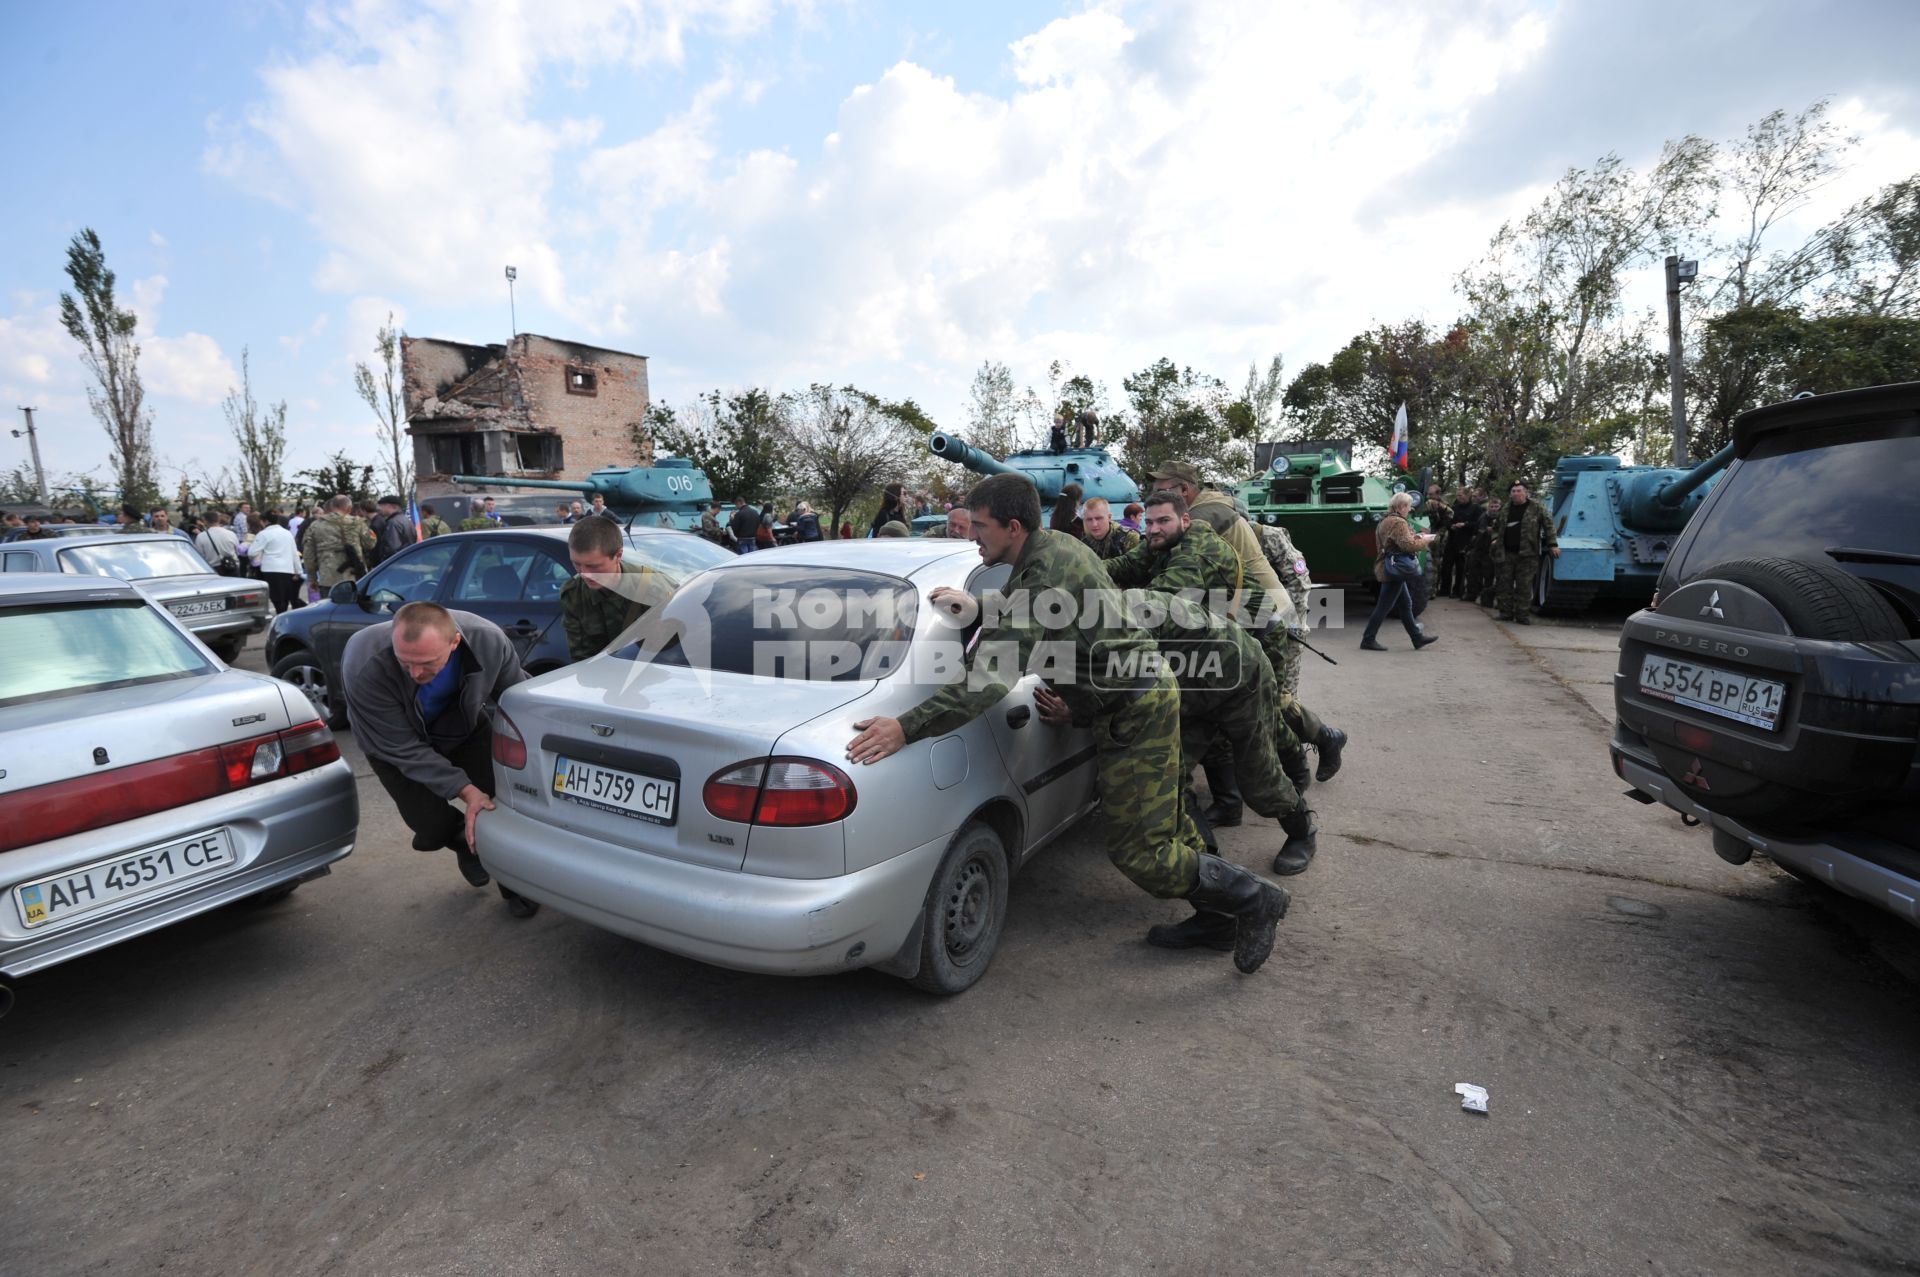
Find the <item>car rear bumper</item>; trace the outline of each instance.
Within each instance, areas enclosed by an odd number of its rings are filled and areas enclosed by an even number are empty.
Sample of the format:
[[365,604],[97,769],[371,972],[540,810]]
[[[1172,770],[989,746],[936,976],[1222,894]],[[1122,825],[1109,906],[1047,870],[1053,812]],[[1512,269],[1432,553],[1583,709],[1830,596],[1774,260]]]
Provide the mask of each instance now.
[[[337,760],[320,768],[105,829],[10,853],[0,903],[0,975],[21,976],[118,943],[249,896],[321,874],[353,850],[358,821],[357,793],[350,764]],[[236,866],[210,877],[186,881],[153,897],[142,897],[103,913],[27,930],[11,890],[15,885],[114,856],[116,847],[130,855],[217,826],[229,829],[238,854]]]
[[516,892],[586,922],[670,952],[718,966],[775,975],[820,975],[882,963],[893,957],[913,931],[935,870],[951,839],[951,832],[863,870],[826,879],[786,879],[695,865],[612,845],[539,822],[502,804],[479,821],[476,850],[495,879]]
[[1633,788],[1681,814],[1764,853],[1773,861],[1882,909],[1920,927],[1920,862],[1914,853],[1870,834],[1844,835],[1831,842],[1790,838],[1756,831],[1736,819],[1702,808],[1650,758],[1639,758],[1616,742],[1611,746],[1618,774]]
[[190,621],[184,622],[192,634],[203,641],[256,633],[265,629],[270,619],[263,613],[245,613],[225,616],[216,621],[196,626]]

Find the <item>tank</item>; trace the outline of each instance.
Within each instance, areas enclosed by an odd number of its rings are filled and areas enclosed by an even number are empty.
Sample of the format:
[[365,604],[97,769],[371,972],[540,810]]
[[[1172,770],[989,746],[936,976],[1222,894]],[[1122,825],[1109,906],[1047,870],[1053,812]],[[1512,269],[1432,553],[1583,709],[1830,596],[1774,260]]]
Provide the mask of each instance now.
[[1048,450],[1026,450],[1012,453],[1003,461],[953,435],[935,431],[927,440],[930,453],[984,475],[1018,472],[1035,484],[1044,505],[1056,499],[1067,483],[1079,483],[1082,488],[1082,501],[1096,497],[1106,498],[1120,512],[1127,503],[1139,500],[1139,488],[1104,448],[1071,448],[1058,453]]
[[580,480],[541,480],[454,475],[452,482],[486,488],[566,492],[588,500],[595,494],[603,495],[608,510],[624,523],[698,531],[701,513],[712,500],[712,488],[707,476],[688,459],[664,455],[649,467],[610,467],[597,470]]
[[[1353,439],[1260,443],[1255,450],[1261,473],[1234,486],[1233,493],[1254,521],[1283,526],[1306,560],[1315,585],[1374,584],[1373,568],[1377,553],[1374,528],[1386,514],[1387,503],[1396,492],[1411,491],[1422,501],[1429,473],[1382,479],[1354,469],[1351,462]],[[1425,530],[1426,521],[1417,515],[1409,520],[1416,529]]]
[[1556,466],[1549,504],[1561,552],[1558,559],[1543,555],[1536,597],[1544,610],[1576,613],[1601,598],[1642,605],[1649,601],[1671,548],[1714,481],[1732,458],[1732,445],[1690,468],[1628,466],[1612,455],[1561,457]]

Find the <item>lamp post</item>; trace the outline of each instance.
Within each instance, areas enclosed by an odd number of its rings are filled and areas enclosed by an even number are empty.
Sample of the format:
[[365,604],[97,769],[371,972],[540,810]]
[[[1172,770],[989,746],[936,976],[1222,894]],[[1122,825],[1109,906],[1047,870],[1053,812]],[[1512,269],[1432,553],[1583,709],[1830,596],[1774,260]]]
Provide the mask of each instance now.
[[12,435],[17,438],[24,433],[28,440],[35,473],[37,488],[41,505],[51,512],[51,502],[37,441],[37,435],[33,422],[33,413],[37,410],[33,407],[21,406],[21,410],[25,416],[25,431],[13,430]]
[[1689,450],[1685,415],[1683,361],[1680,309],[1680,286],[1697,278],[1698,261],[1681,259],[1673,254],[1665,257],[1666,293],[1669,323],[1669,363],[1672,427],[1673,436],[1672,465],[1681,467],[1689,465]]
[[514,294],[513,285],[517,277],[517,271],[515,267],[508,264],[505,268],[505,277],[509,286],[510,312],[510,325],[511,335],[517,336],[517,315],[514,305]]

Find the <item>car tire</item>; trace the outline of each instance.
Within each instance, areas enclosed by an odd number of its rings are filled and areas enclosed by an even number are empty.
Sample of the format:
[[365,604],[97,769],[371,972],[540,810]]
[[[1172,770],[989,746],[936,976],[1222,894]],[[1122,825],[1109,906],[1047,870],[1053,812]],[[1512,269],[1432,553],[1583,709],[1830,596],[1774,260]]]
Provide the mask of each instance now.
[[959,832],[935,874],[923,909],[921,966],[911,982],[923,991],[948,996],[965,991],[984,975],[1000,942],[1005,922],[1009,875],[1005,846],[997,832],[983,823],[971,823]]
[[338,731],[346,726],[344,696],[336,693],[330,686],[326,672],[319,658],[308,649],[301,648],[287,653],[274,662],[270,672],[272,677],[298,688],[314,705],[329,728]]
[[240,903],[248,908],[263,908],[275,905],[287,899],[302,883],[294,881],[244,898]]
[[1778,557],[1755,557],[1722,563],[1696,574],[1693,579],[1723,580],[1752,589],[1776,609],[1797,638],[1864,642],[1904,640],[1909,637],[1897,611],[1869,585],[1836,566]]

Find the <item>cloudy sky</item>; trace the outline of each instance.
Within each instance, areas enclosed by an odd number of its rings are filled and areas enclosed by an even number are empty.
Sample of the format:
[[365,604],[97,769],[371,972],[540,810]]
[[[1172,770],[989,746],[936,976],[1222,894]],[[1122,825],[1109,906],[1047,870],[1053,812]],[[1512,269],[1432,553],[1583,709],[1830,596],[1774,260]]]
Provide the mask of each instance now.
[[[1801,221],[1809,226],[1920,165],[1920,5],[1908,0],[1747,0],[1739,6],[1656,0],[1083,3],[677,0],[126,4],[80,1],[0,7],[0,105],[11,125],[0,238],[0,411],[35,404],[50,470],[108,469],[74,346],[56,322],[66,243],[83,225],[97,229],[141,327],[163,484],[226,461],[221,404],[249,347],[257,397],[289,401],[294,469],[341,447],[373,456],[372,417],[352,394],[352,367],[389,311],[413,334],[495,343],[509,333],[504,264],[516,264],[519,327],[649,355],[655,398],[679,402],[706,388],[850,381],[960,425],[972,373],[991,357],[1038,386],[1055,358],[1110,385],[1162,354],[1239,383],[1251,361],[1323,359],[1368,322],[1454,314],[1453,276],[1559,173],[1611,150],[1642,166],[1670,136],[1734,137],[1766,111],[1826,98],[1863,143]],[[25,460],[25,441],[1,436],[0,467]]]

